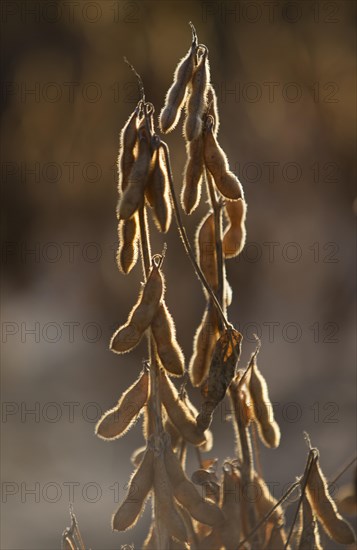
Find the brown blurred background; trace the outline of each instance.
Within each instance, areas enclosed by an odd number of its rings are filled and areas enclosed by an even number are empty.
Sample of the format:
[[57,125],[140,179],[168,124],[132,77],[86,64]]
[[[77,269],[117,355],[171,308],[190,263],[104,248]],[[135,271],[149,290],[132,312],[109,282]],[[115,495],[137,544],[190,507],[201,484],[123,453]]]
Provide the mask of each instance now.
[[[282,432],[281,447],[275,451],[262,451],[263,469],[277,496],[303,469],[307,451],[302,434],[305,429],[321,452],[321,463],[330,480],[355,453],[354,227],[356,210],[354,182],[356,135],[355,100],[355,4],[351,1],[291,2],[102,1],[2,1],[2,171],[3,215],[2,382],[2,550],[58,550],[62,530],[69,524],[68,503],[72,501],[88,548],[111,550],[133,542],[138,549],[150,524],[150,506],[136,528],[125,534],[111,533],[110,519],[132,470],[130,455],[143,441],[140,422],[124,439],[108,444],[94,437],[94,426],[102,410],[111,407],[137,375],[147,351],[143,343],[131,354],[119,358],[107,350],[113,329],[124,321],[135,299],[142,276],[140,265],[126,278],[116,268],[116,162],[119,132],[138,99],[136,81],[122,58],[126,55],[143,77],[147,98],[160,110],[176,64],[190,46],[189,20],[195,24],[201,42],[209,47],[212,80],[218,95],[221,120],[219,140],[243,185],[248,203],[247,246],[241,258],[227,262],[227,273],[235,294],[229,317],[244,334],[242,366],[254,348],[253,332],[261,335],[260,367],[266,376]],[[153,252],[160,252],[165,241],[168,248],[164,267],[167,284],[167,303],[175,319],[179,340],[188,359],[192,350],[192,338],[205,306],[202,292],[173,225],[165,237],[152,230]],[[215,457],[232,456],[234,442],[224,407],[215,416]],[[185,159],[185,150],[180,128],[168,138],[178,193]],[[190,238],[207,207],[203,200],[199,210],[185,220]],[[354,474],[351,468],[339,483],[349,482]],[[188,459],[189,472],[195,465],[193,452]],[[190,395],[199,404],[198,391]],[[325,540],[326,548],[337,548]]]

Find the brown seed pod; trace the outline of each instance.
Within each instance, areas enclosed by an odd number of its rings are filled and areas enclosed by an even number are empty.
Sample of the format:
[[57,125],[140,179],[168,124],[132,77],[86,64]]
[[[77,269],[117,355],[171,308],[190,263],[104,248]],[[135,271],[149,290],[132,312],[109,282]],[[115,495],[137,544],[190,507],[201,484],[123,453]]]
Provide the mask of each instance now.
[[184,58],[180,60],[175,70],[173,82],[166,95],[165,104],[160,114],[159,121],[160,130],[164,133],[172,131],[178,123],[181,113],[182,108],[185,102],[187,95],[187,87],[192,78],[196,60],[197,38],[194,32],[193,34],[193,41],[190,49]]
[[185,360],[181,349],[176,339],[176,333],[174,321],[164,301],[162,301],[152,321],[151,326],[152,331],[156,346],[157,351],[161,364],[170,375],[175,376],[183,376],[185,365]]
[[336,500],[337,505],[340,513],[353,516],[353,515],[357,515],[357,496],[355,491],[355,487],[351,482],[339,488]]
[[154,474],[154,487],[155,509],[155,519],[158,524],[163,524],[168,532],[169,536],[174,537],[179,540],[184,542],[188,540],[184,523],[182,518],[177,509],[174,499],[172,487],[166,470],[164,461],[162,456],[155,457]]
[[117,264],[120,271],[125,274],[129,273],[135,265],[138,257],[138,228],[137,217],[135,214],[133,217],[127,220],[120,220],[118,223],[118,239],[119,241],[117,255]]
[[217,96],[212,84],[210,84],[207,91],[208,114],[212,115],[213,121],[213,131],[215,136],[217,136],[219,128],[220,122],[218,109],[218,105]]
[[[213,446],[213,435],[211,431],[210,430],[206,430],[204,434],[205,436],[205,442],[201,445],[199,445],[200,451],[205,452],[210,452]],[[191,414],[194,419],[197,418],[198,412],[198,411],[191,401],[189,399],[186,392],[184,392],[182,396],[182,398],[185,404],[189,410]]]
[[214,134],[212,117],[208,116],[205,128],[204,137],[204,159],[206,167],[212,175],[216,186],[219,192],[228,199],[232,200],[236,200],[243,197],[243,190],[237,177],[229,170],[229,166],[227,158],[223,150],[218,143]]
[[154,221],[159,231],[166,233],[170,227],[172,215],[172,208],[169,193],[169,185],[167,168],[165,163],[164,154],[162,148],[160,148],[156,151],[153,165],[153,169],[149,177],[145,191],[145,195],[150,205],[153,209],[153,213]]
[[224,232],[223,239],[223,252],[225,258],[232,258],[237,256],[243,249],[246,238],[246,232],[245,223],[247,206],[243,198],[236,201],[226,201],[225,208],[228,217],[229,223]]
[[209,499],[218,504],[220,500],[220,485],[216,473],[212,471],[201,468],[195,471],[194,471],[191,477],[191,481],[196,485],[198,485],[204,488],[205,497]]
[[[256,496],[255,505],[258,511],[259,516],[261,519],[270,512],[272,508],[276,505],[277,501],[271,494],[267,485],[264,480],[260,477],[259,477],[255,471],[252,482],[252,494]],[[284,520],[284,513],[282,508],[279,505],[270,516],[268,521],[278,526],[283,524]]]
[[271,531],[270,537],[268,542],[265,548],[268,550],[272,549],[277,550],[291,550],[290,544],[286,547],[286,535],[283,526],[274,526]]
[[138,119],[138,114],[141,107],[141,101],[131,115],[121,131],[120,136],[120,140],[118,162],[118,169],[119,175],[118,188],[119,194],[123,193],[127,186],[129,175],[135,160],[135,148],[137,141]]
[[136,467],[138,467],[140,464],[141,463],[146,451],[146,446],[145,446],[137,448],[131,455],[131,460],[132,464]]
[[224,516],[218,506],[208,501],[203,500],[193,483],[187,478],[177,457],[171,448],[171,444],[165,447],[164,457],[166,469],[174,492],[175,497],[182,506],[190,513],[193,518],[202,523],[213,526],[221,524],[224,520]]
[[207,377],[214,348],[219,337],[219,333],[217,315],[215,307],[211,300],[209,300],[200,325],[197,330],[194,338],[193,351],[189,366],[189,373],[192,385],[197,387],[201,385]]
[[215,239],[215,233],[214,216],[213,212],[209,212],[202,220],[196,230],[196,253],[199,260],[199,264],[209,284],[213,290],[217,290],[218,286],[218,276],[217,259]]
[[190,548],[190,547],[187,543],[171,538],[169,544],[169,550],[185,550]]
[[206,47],[202,53],[196,69],[193,74],[189,91],[189,95],[186,106],[187,114],[184,125],[184,136],[188,142],[198,138],[202,132],[202,120],[204,113],[207,108],[207,91],[210,80],[210,72],[208,58],[208,51]]
[[129,528],[134,526],[141,515],[143,511],[147,497],[152,487],[154,478],[154,454],[152,450],[148,448],[140,465],[132,477],[129,486],[128,494],[117,510],[112,519],[112,529],[118,531],[124,531]]
[[232,327],[228,329],[225,329],[216,343],[211,362],[209,374],[206,384],[202,391],[203,397],[203,401],[200,412],[197,418],[197,425],[203,431],[207,429],[211,422],[213,413],[215,409],[225,396],[226,391],[234,376],[237,363],[239,358],[241,347],[242,335]]
[[116,406],[105,413],[98,422],[95,429],[95,434],[106,440],[111,440],[119,438],[127,432],[141,413],[143,407],[147,401],[149,393],[149,373],[145,369],[134,384],[124,392]]
[[163,294],[163,279],[159,267],[154,263],[151,270],[142,292],[140,292],[139,299],[129,315],[127,322],[116,331],[112,337],[110,344],[110,348],[113,352],[121,354],[127,352],[135,347],[141,339],[142,335],[151,323],[154,316],[157,311],[161,299]]
[[139,137],[138,154],[134,162],[128,178],[128,183],[119,201],[118,209],[119,219],[127,220],[136,212],[144,200],[144,191],[153,167],[152,162],[152,151],[149,137],[144,127],[138,131]]
[[155,531],[155,526],[154,522],[152,522],[147,536],[143,544],[142,549],[143,550],[155,550],[157,549],[157,545]]
[[305,495],[304,496],[302,502],[302,511],[303,513],[302,530],[298,547],[297,546],[298,550],[323,550],[320,541],[317,522],[315,517],[313,513],[309,502]]
[[326,479],[320,467],[318,455],[313,462],[307,482],[307,495],[313,511],[327,534],[333,540],[341,544],[353,544],[356,540],[356,536],[351,526],[338,512],[336,504],[329,493]]
[[181,433],[183,438],[194,445],[201,445],[205,443],[205,435],[197,429],[196,422],[189,409],[182,399],[180,399],[179,395],[174,385],[161,369],[159,382],[160,384],[160,393],[163,404],[171,421],[179,432]]
[[273,448],[279,447],[280,439],[280,428],[274,419],[273,406],[270,400],[268,390],[267,384],[256,363],[256,357],[257,351],[252,356],[250,363],[251,366],[250,371],[249,389],[252,401],[254,413],[254,417],[258,430],[261,441],[268,447]]
[[204,168],[203,145],[203,139],[201,134],[197,138],[191,141],[186,144],[187,159],[183,175],[183,184],[181,194],[181,204],[186,214],[191,214],[197,207],[200,201],[202,184],[202,179]]
[[241,511],[241,491],[240,476],[239,472],[230,465],[226,464],[223,471],[223,490],[222,511],[226,519],[225,523],[222,530],[222,539],[224,543],[224,547],[228,550],[235,550],[237,546],[236,541],[239,541],[241,533],[241,523],[240,519]]

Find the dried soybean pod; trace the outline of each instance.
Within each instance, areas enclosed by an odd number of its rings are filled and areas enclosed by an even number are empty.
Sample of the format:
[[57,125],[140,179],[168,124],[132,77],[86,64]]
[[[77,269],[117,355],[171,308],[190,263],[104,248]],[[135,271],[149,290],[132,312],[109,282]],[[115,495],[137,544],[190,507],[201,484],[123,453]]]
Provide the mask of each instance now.
[[159,267],[154,262],[143,290],[139,295],[139,299],[129,315],[127,322],[116,331],[112,337],[110,344],[110,349],[116,353],[124,353],[132,349],[138,344],[141,339],[142,335],[151,323],[154,316],[158,308],[163,292],[163,279]]
[[141,101],[139,103],[131,115],[121,131],[120,136],[120,140],[118,162],[118,169],[119,175],[118,188],[119,194],[123,193],[127,186],[128,182],[128,178],[135,159],[135,148],[137,140],[138,120],[138,114],[141,107]]
[[184,372],[185,359],[184,358],[183,353],[177,341],[174,321],[164,301],[162,301],[151,323],[151,327],[156,346],[157,351],[160,361],[165,369],[170,375],[177,376],[182,376]]
[[206,442],[205,435],[198,430],[195,419],[190,412],[186,404],[181,400],[177,391],[174,385],[166,375],[164,371],[161,371],[159,380],[160,386],[160,393],[163,404],[171,421],[186,440],[194,445],[201,445]]
[[180,117],[182,108],[185,102],[187,95],[187,87],[192,78],[196,60],[197,38],[193,28],[193,37],[192,44],[190,49],[184,58],[180,60],[175,70],[173,82],[167,93],[165,100],[165,104],[160,114],[159,121],[160,130],[164,133],[172,131],[177,124]]
[[215,136],[217,136],[219,128],[220,122],[218,108],[218,106],[217,95],[211,83],[208,88],[207,95],[208,108],[208,112],[213,118],[213,131]]
[[351,544],[355,542],[356,538],[354,531],[351,526],[339,513],[336,505],[329,493],[326,479],[320,467],[318,455],[313,462],[307,482],[307,495],[313,511],[327,534],[333,540],[341,544]]
[[134,466],[138,467],[140,464],[141,463],[146,451],[146,446],[142,446],[144,447],[140,447],[133,452],[131,456],[131,461]]
[[171,484],[164,464],[163,456],[155,457],[154,474],[155,515],[156,523],[165,525],[169,535],[181,541],[187,541],[187,536],[185,526],[182,518],[178,511],[175,503]]
[[187,544],[187,543],[171,538],[169,544],[169,550],[185,550],[190,548]]
[[156,151],[153,169],[148,180],[145,195],[153,209],[154,219],[156,225],[159,231],[166,233],[170,227],[172,215],[172,208],[169,193],[169,185],[167,168],[165,163],[164,154],[162,148],[160,148]]
[[313,513],[309,502],[305,495],[304,496],[302,502],[303,521],[302,524],[303,526],[299,543],[297,550],[323,550],[320,544],[320,540],[316,518],[315,518]]
[[141,128],[138,133],[139,137],[138,154],[134,162],[128,178],[128,183],[120,199],[118,207],[119,219],[127,220],[136,212],[144,200],[144,193],[146,185],[152,169],[152,153],[150,141],[145,128]]
[[105,413],[98,422],[95,429],[96,434],[103,439],[108,440],[117,439],[126,433],[130,428],[135,420],[140,414],[144,405],[147,401],[149,393],[149,373],[145,369],[134,384],[124,392],[116,406]]
[[112,519],[112,529],[118,531],[124,531],[129,528],[134,526],[141,515],[145,505],[146,499],[152,487],[154,479],[154,454],[152,450],[148,448],[140,465],[132,477],[130,483],[128,493],[125,499],[121,504]]
[[118,224],[118,238],[119,242],[117,256],[117,263],[120,271],[125,274],[128,274],[135,265],[138,257],[138,228],[137,217],[136,213],[133,217],[127,220],[120,220]]
[[237,542],[240,538],[241,530],[240,511],[241,507],[240,486],[240,474],[232,466],[228,464],[224,466],[223,473],[223,490],[222,511],[226,519],[225,523],[222,529],[222,537],[226,550],[235,550],[237,546]]
[[200,412],[197,418],[197,425],[203,430],[207,429],[211,422],[213,413],[215,409],[225,396],[227,389],[235,374],[236,365],[240,355],[242,335],[232,327],[225,329],[216,343],[211,362],[209,374],[206,386],[203,391],[203,401]]
[[[204,434],[205,436],[205,441],[203,444],[199,445],[200,449],[200,451],[207,452],[211,451],[211,450],[213,446],[213,435],[211,431],[210,430],[206,430]],[[198,412],[196,408],[189,399],[187,394],[185,391],[183,395],[182,396],[182,392],[180,392],[182,399],[189,410],[193,418],[197,418]]]
[[286,535],[283,526],[273,526],[266,548],[268,550],[291,550],[290,544],[286,547]]
[[214,305],[210,299],[204,313],[203,318],[195,334],[193,348],[193,354],[189,366],[189,372],[192,385],[197,387],[201,385],[208,376],[209,369],[213,351],[216,343],[219,337],[217,314]]
[[224,232],[223,239],[223,252],[225,258],[232,258],[237,256],[242,250],[244,246],[246,238],[246,230],[245,226],[246,212],[247,208],[244,199],[239,199],[236,201],[226,201],[225,206],[225,210],[229,220],[229,224]]
[[202,179],[204,168],[203,145],[203,139],[201,134],[197,138],[191,141],[186,144],[187,159],[183,175],[183,184],[181,194],[181,204],[186,214],[191,214],[197,207],[200,201],[202,184]]
[[243,197],[243,190],[239,181],[235,174],[229,170],[229,166],[227,158],[223,150],[218,143],[213,131],[213,121],[211,116],[208,115],[204,133],[204,159],[206,167],[212,175],[216,186],[219,192],[228,199],[232,200],[236,200]]
[[171,443],[173,449],[176,449],[178,446],[182,441],[182,437],[181,433],[177,430],[175,426],[171,421],[169,417],[167,417],[164,423],[164,428],[166,432],[170,435]]
[[177,457],[169,444],[165,448],[164,457],[166,469],[173,489],[174,495],[178,502],[190,513],[193,518],[202,523],[213,526],[221,524],[224,520],[224,516],[219,507],[211,502],[203,500],[193,483],[187,478]]
[[218,288],[218,276],[217,259],[215,239],[215,234],[214,213],[210,211],[201,221],[196,231],[196,251],[200,266],[206,278],[208,283],[214,291]]
[[210,80],[210,72],[208,58],[208,52],[207,48],[203,46],[198,46],[204,50],[192,77],[189,94],[186,106],[186,110],[187,114],[184,125],[184,136],[188,142],[198,138],[202,132],[202,120],[204,113],[207,108],[207,91]]
[[[276,505],[277,501],[271,494],[267,485],[263,479],[255,473],[252,482],[254,493],[257,495],[256,504],[257,509],[261,518],[270,512],[272,508]],[[273,523],[275,525],[280,525],[283,523],[284,517],[283,509],[279,505],[270,516],[268,521]]]
[[157,549],[157,545],[155,531],[155,527],[154,522],[152,522],[147,536],[143,544],[142,549],[143,550],[155,550]]
[[254,418],[258,428],[259,435],[261,440],[267,447],[274,448],[278,447],[280,440],[280,429],[274,418],[273,407],[269,397],[267,384],[257,365],[256,359],[257,351],[251,356],[250,367],[250,373],[249,389],[252,401],[254,412]]

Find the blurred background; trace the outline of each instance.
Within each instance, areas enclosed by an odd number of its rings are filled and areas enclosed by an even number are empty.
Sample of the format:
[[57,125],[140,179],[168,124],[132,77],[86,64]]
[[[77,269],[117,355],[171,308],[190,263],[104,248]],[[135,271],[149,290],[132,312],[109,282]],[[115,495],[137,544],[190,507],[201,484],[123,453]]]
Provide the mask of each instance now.
[[[114,328],[123,323],[135,301],[142,276],[140,263],[127,278],[115,266],[118,133],[139,99],[136,80],[122,59],[126,55],[144,80],[147,98],[160,110],[178,60],[186,53],[192,40],[188,21],[195,23],[200,42],[208,46],[212,81],[217,93],[221,119],[219,141],[244,187],[248,208],[246,248],[240,258],[227,261],[227,274],[235,295],[228,315],[244,336],[242,367],[254,349],[254,332],[263,340],[258,362],[268,382],[282,434],[281,447],[274,451],[261,450],[262,469],[278,497],[303,469],[308,451],[302,434],[305,429],[321,453],[321,465],[331,481],[356,452],[355,425],[355,269],[354,228],[356,212],[354,158],[356,144],[355,67],[356,12],[353,1],[260,2],[138,1],[6,1],[1,2],[2,38],[2,225],[2,529],[1,550],[54,550],[60,548],[60,535],[69,522],[68,504],[72,501],[87,548],[113,550],[132,543],[139,549],[150,523],[150,505],[134,530],[121,534],[110,532],[111,515],[123,497],[132,468],[130,454],[143,443],[141,420],[123,439],[107,444],[94,435],[95,422],[136,378],[147,352],[144,342],[128,355],[117,357],[107,349]],[[167,304],[175,319],[178,337],[188,361],[192,352],[192,338],[203,314],[204,296],[173,225],[164,237],[151,225],[153,253],[168,245],[164,268],[167,285]],[[214,417],[215,448],[208,456],[223,458],[234,454],[232,425],[224,419],[230,408],[226,402]],[[180,129],[167,136],[178,194],[185,160],[185,149]],[[203,199],[197,212],[184,219],[190,239],[208,206]],[[350,467],[338,484],[351,482],[354,471]],[[188,453],[188,473],[196,466],[194,454]],[[199,391],[189,391],[199,405]],[[326,549],[337,547],[324,539]]]

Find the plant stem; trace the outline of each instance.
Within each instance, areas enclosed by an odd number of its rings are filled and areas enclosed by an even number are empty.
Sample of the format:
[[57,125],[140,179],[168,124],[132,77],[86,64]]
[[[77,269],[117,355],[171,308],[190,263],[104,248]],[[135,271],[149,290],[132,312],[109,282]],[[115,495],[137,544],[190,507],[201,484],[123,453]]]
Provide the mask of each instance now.
[[169,151],[167,144],[162,140],[160,145],[163,149],[165,157],[165,161],[167,168],[171,195],[178,229],[186,251],[198,277],[211,297],[215,305],[224,325],[227,329],[231,327],[231,325],[228,321],[215,294],[208,283],[201,269],[196,260],[183,225],[174,187],[172,170],[171,167]]
[[[148,337],[148,348],[150,367],[150,374],[151,390],[148,404],[149,420],[149,425],[151,422],[156,438],[163,430],[161,412],[161,404],[159,388],[159,369],[156,357],[155,343],[150,329],[149,328]],[[149,274],[151,258],[151,249],[148,237],[148,229],[146,211],[143,205],[139,210],[139,216],[140,238],[143,268],[145,278]]]
[[209,171],[206,168],[205,175],[208,192],[214,215],[215,233],[215,241],[217,262],[218,280],[217,297],[224,313],[226,314],[224,300],[225,293],[224,289],[225,281],[225,267],[223,255],[222,236],[222,204],[217,199],[217,195],[213,183],[212,177]]

